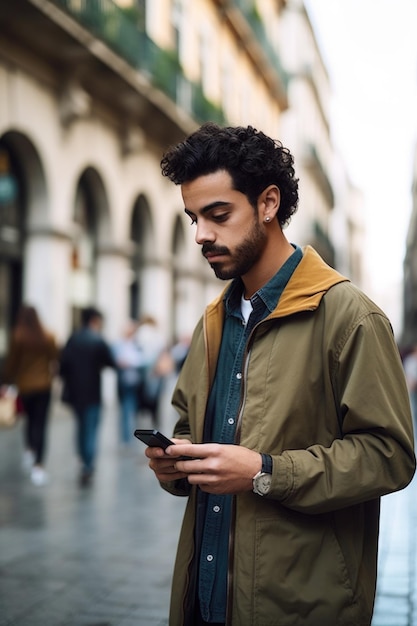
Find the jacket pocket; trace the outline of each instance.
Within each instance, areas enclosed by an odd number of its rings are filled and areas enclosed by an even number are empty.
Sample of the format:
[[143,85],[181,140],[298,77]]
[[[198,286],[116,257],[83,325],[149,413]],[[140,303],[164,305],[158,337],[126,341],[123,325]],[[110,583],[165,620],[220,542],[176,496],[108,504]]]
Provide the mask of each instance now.
[[257,520],[255,535],[255,574],[253,600],[254,604],[254,623],[258,626],[309,626],[347,624],[353,624],[352,615],[354,597],[345,562],[328,516],[307,516],[287,510],[280,513],[279,517]]

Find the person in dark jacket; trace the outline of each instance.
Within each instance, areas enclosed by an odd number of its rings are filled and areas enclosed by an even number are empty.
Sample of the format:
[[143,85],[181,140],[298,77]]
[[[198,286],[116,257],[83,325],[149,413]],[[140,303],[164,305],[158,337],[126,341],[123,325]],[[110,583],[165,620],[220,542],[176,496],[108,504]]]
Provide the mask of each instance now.
[[82,466],[80,481],[81,486],[87,486],[91,481],[94,470],[97,447],[97,441],[101,412],[101,373],[104,368],[109,367],[115,368],[116,366],[111,349],[101,335],[103,317],[100,311],[93,307],[87,307],[82,312],[82,327],[71,335],[61,354],[60,373],[64,383],[63,396],[63,401],[68,403],[73,409],[77,420],[77,447]]

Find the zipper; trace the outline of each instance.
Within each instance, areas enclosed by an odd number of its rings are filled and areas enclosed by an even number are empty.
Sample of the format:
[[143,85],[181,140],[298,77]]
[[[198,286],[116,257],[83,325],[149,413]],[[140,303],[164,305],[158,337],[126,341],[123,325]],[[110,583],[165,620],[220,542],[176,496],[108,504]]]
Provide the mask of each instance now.
[[[230,625],[232,621],[233,593],[233,577],[234,555],[234,545],[236,514],[236,496],[232,496],[231,521],[229,531],[228,565],[227,580],[226,625]],[[236,422],[235,438],[234,443],[239,445],[242,419],[246,398],[246,384],[251,352],[250,346],[252,342],[255,332],[264,322],[274,319],[271,315],[259,321],[252,329],[248,338],[243,359],[242,378],[241,399]]]
[[[232,624],[233,589],[234,546],[236,513],[236,496],[232,496],[231,519],[229,534],[228,562],[227,585],[226,621],[226,625]],[[246,346],[246,353],[243,360],[244,364],[242,375],[242,379],[241,400],[237,417],[235,437],[235,444],[239,445],[242,418],[246,399],[246,383],[251,351],[250,345],[255,331],[266,319],[266,318],[256,324],[253,328],[248,338]]]

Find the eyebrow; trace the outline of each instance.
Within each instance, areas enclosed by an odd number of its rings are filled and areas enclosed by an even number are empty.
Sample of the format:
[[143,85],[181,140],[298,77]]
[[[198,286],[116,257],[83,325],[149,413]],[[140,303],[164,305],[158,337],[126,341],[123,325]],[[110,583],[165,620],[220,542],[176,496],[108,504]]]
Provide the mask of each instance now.
[[[230,202],[224,201],[215,201],[205,206],[199,211],[201,214],[205,214],[218,207],[230,206]],[[187,214],[196,214],[185,207],[184,210]]]

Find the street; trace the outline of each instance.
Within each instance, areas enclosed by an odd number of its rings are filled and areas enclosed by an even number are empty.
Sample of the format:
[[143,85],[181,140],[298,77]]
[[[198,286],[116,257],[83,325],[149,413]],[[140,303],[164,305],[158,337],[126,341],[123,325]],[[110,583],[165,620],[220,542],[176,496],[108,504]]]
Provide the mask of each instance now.
[[[78,466],[74,442],[74,424],[71,412],[55,400],[50,423],[47,469],[50,475],[50,483],[42,488],[32,485],[21,467],[22,445],[22,422],[12,429],[0,431],[0,626],[159,626],[168,624],[169,593],[177,540],[185,502],[164,492],[147,466],[143,444],[132,437],[131,451],[121,450],[118,441],[116,411],[110,407],[105,410],[102,425],[99,460],[95,480],[91,488],[81,489],[78,484]],[[416,484],[415,480],[406,490],[383,498],[378,591],[373,626],[416,626],[416,543],[417,511]],[[170,410],[167,396],[164,422],[160,429],[170,435],[175,418]],[[149,421],[145,415],[139,426],[150,427]]]

